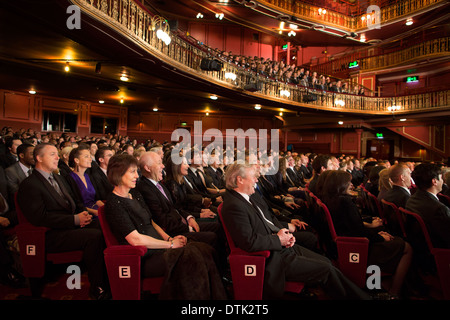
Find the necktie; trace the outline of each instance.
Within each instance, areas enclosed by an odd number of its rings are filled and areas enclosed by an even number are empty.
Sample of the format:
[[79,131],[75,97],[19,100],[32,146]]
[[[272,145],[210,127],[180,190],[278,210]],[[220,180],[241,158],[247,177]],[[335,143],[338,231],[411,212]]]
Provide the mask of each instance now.
[[30,168],[27,172],[27,173],[29,177],[32,173],[32,168]]
[[[171,203],[171,202],[165,192],[163,188],[159,182],[156,185],[160,192],[164,195],[167,200]],[[184,224],[187,224],[187,222],[185,218],[178,212],[179,211],[175,209],[176,212],[180,215],[181,219]]]
[[203,173],[200,173],[198,169],[196,172],[198,177],[199,177],[204,187],[205,186],[206,188],[206,184],[203,176]]
[[263,220],[271,231],[275,233],[277,233],[280,229],[271,222],[271,221],[266,218],[262,211],[254,202],[255,201],[250,200],[250,202],[252,205],[261,216]]
[[51,185],[55,188],[59,195],[63,198],[65,198],[57,182],[53,176],[54,175],[50,175],[48,179]]
[[165,197],[168,201],[170,201],[165,192],[160,183],[157,183],[156,185],[159,190]]

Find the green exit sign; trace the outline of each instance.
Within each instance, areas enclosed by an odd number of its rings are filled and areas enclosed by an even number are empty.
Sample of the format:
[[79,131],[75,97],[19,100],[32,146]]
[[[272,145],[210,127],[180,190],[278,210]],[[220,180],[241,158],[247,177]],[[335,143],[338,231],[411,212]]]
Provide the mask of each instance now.
[[381,133],[376,133],[377,138],[382,139],[383,138],[383,134]]
[[180,122],[181,126],[186,126],[187,124],[187,122],[181,122],[181,124]]
[[352,61],[354,62],[350,62],[348,66],[350,68],[355,68],[359,66],[358,61]]
[[419,77],[417,76],[409,76],[406,78],[406,82],[409,83],[413,82],[417,82],[419,81]]
[[287,50],[288,46],[287,44],[285,45],[283,45],[282,48],[283,50]]

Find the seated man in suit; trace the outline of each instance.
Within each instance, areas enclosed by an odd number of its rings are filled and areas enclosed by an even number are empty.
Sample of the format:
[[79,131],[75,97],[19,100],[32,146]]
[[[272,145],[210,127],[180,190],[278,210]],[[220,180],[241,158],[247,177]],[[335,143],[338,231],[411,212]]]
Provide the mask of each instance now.
[[109,159],[115,154],[112,148],[108,146],[101,146],[97,151],[95,155],[97,166],[90,167],[90,174],[93,185],[97,195],[99,199],[106,200],[107,196],[111,193],[113,189],[113,185],[109,181],[107,177],[107,170]]
[[383,198],[387,201],[393,203],[398,207],[406,208],[406,203],[411,195],[409,188],[411,187],[411,171],[406,165],[402,163],[398,163],[389,169],[389,177],[392,183],[392,189],[388,190],[385,194]]
[[255,191],[254,187],[256,182],[255,169],[252,165],[236,163],[228,167],[226,174],[226,192],[222,210],[222,218],[236,246],[241,249],[250,252],[268,250],[272,253],[266,261],[264,281],[263,299],[276,299],[282,297],[286,281],[304,282],[307,286],[321,284],[330,297],[336,299],[369,299],[368,295],[349,280],[326,258],[294,243],[295,238],[276,218],[269,214],[263,201],[256,201],[250,197]]
[[17,191],[21,182],[27,177],[31,174],[32,168],[34,165],[34,161],[33,156],[34,146],[30,144],[22,144],[17,147],[17,154],[19,158],[19,161],[5,169],[5,172],[10,198],[12,201],[14,199],[14,195]]
[[35,170],[20,184],[17,196],[18,204],[27,220],[32,224],[49,228],[46,234],[46,251],[51,253],[79,250],[83,250],[83,261],[87,268],[90,285],[90,294],[92,298],[101,299],[109,297],[106,270],[103,257],[103,251],[105,247],[103,235],[97,220],[93,221],[91,215],[82,207],[77,207],[66,188],[62,178],[52,172],[57,171],[59,158],[57,149],[53,144],[43,143],[36,146],[34,150]]
[[307,155],[302,153],[301,155],[300,153],[300,164],[301,162],[300,170],[302,173],[304,179],[307,180],[311,179],[312,177],[312,173],[308,167],[309,159]]
[[418,189],[409,199],[406,204],[406,209],[420,215],[423,219],[427,227],[432,242],[435,247],[442,248],[450,248],[450,209],[438,200],[437,194],[442,190],[443,181],[441,168],[437,164],[423,163],[414,168],[412,175]]
[[155,152],[146,152],[140,157],[139,164],[142,175],[137,184],[136,187],[143,197],[152,214],[153,219],[166,233],[172,237],[180,234],[186,236],[186,238],[210,244],[215,248],[219,255],[225,255],[223,230],[218,222],[197,222],[194,216],[185,211],[178,211],[175,207],[171,198],[170,191],[159,181],[162,181],[162,170],[164,167],[161,157]]

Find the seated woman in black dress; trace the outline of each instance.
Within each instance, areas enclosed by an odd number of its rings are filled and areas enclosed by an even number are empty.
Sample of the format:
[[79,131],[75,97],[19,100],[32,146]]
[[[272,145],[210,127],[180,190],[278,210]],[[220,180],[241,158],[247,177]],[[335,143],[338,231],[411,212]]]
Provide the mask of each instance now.
[[369,250],[368,265],[375,265],[379,266],[382,272],[393,274],[392,284],[389,290],[389,294],[394,298],[399,295],[403,285],[405,277],[410,267],[412,256],[412,250],[410,245],[401,238],[392,236],[383,230],[381,219],[375,219],[370,223],[363,222],[357,207],[352,198],[351,193],[352,186],[351,181],[352,177],[350,173],[338,170],[334,170],[318,179],[325,179],[322,185],[321,199],[327,206],[331,214],[336,232],[339,236],[362,237],[367,237],[369,240]]
[[186,184],[190,182],[184,177],[188,175],[188,170],[189,166],[186,159],[183,157],[183,162],[179,164],[175,164],[170,157],[168,157],[165,164],[166,176],[163,184],[168,188],[171,194],[174,205],[178,211],[187,211],[194,216],[196,220],[201,219],[207,221],[217,221],[217,214],[211,210],[211,207],[207,208],[204,208],[202,197],[197,194],[188,193],[186,189]]
[[224,299],[226,295],[213,258],[213,248],[205,243],[193,242],[187,242],[186,236],[178,235],[170,238],[152,219],[152,215],[141,195],[135,188],[138,177],[138,162],[133,156],[126,154],[112,156],[108,165],[108,179],[114,186],[112,193],[107,198],[105,206],[105,217],[109,224],[112,232],[120,244],[127,244],[135,246],[144,246],[148,248],[147,252],[142,258],[142,264],[141,268],[143,277],[151,277],[166,276],[166,281],[161,289],[160,298],[167,299]]

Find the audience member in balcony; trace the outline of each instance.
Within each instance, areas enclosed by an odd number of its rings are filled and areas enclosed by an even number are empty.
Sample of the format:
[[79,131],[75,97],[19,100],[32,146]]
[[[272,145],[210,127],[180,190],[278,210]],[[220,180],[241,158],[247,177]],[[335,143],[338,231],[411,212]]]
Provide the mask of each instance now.
[[20,184],[17,198],[18,204],[27,220],[32,224],[49,228],[46,234],[46,252],[50,253],[79,250],[84,251],[83,260],[87,268],[90,285],[90,296],[96,299],[102,299],[108,297],[108,285],[105,266],[103,258],[104,242],[103,236],[97,220],[93,222],[92,217],[82,206],[78,207],[70,195],[60,176],[52,172],[57,171],[59,158],[57,149],[54,145],[42,143],[34,148],[35,169],[30,176]]
[[295,243],[295,238],[269,211],[265,202],[251,196],[255,193],[254,187],[257,180],[254,167],[248,164],[234,163],[228,169],[226,173],[226,182],[227,190],[222,210],[222,216],[225,224],[236,246],[242,250],[250,252],[267,250],[271,251],[270,259],[266,259],[263,295],[263,299],[280,299],[283,295],[286,281],[292,281],[305,282],[307,286],[320,284],[332,299],[369,299],[368,295],[350,281],[326,258]]
[[423,219],[430,235],[431,240],[434,246],[440,248],[450,248],[450,219],[450,209],[438,199],[437,194],[441,192],[443,183],[442,171],[439,165],[431,163],[423,163],[414,168],[412,176],[418,189],[408,200],[406,204],[406,209],[419,214]]
[[338,93],[342,93],[342,84],[341,80],[337,80],[335,84],[333,85],[332,90],[333,91]]
[[360,86],[358,93],[359,96],[364,96],[365,94],[365,88],[362,86]]
[[304,74],[301,79],[299,84],[304,87],[306,88],[309,87],[308,76],[305,74]]
[[79,147],[72,150],[69,156],[69,167],[73,168],[73,170],[66,178],[74,196],[74,200],[83,203],[89,213],[94,216],[98,216],[98,208],[104,205],[103,201],[99,199],[93,184],[92,181],[92,176],[90,175],[90,171],[92,160],[90,153],[89,147],[87,144],[82,143]]
[[[133,157],[125,153],[114,156],[110,159],[108,170],[108,178],[114,187],[107,199],[105,207],[105,216],[119,244],[128,244],[134,246],[144,246],[149,250],[141,259],[141,272],[144,278],[165,276],[172,280],[166,282],[170,287],[164,286],[161,291],[162,299],[222,299],[226,298],[223,286],[216,268],[213,262],[213,249],[208,245],[195,242],[188,242],[185,236],[177,234],[171,236],[153,220],[153,212],[147,207],[146,203],[136,187],[138,177],[137,168],[139,162]],[[178,252],[170,250],[183,248],[182,255]],[[175,289],[170,283],[176,283]]]
[[321,196],[323,201],[329,209],[337,235],[341,236],[356,237],[367,237],[369,240],[369,248],[368,265],[375,265],[379,266],[382,272],[393,274],[392,286],[388,289],[391,299],[397,299],[401,292],[405,278],[408,272],[412,258],[412,250],[409,244],[399,237],[394,237],[382,229],[382,219],[375,219],[370,223],[363,222],[357,206],[354,202],[351,193],[352,188],[351,179],[351,175],[345,171],[335,170],[327,174],[324,182]]

